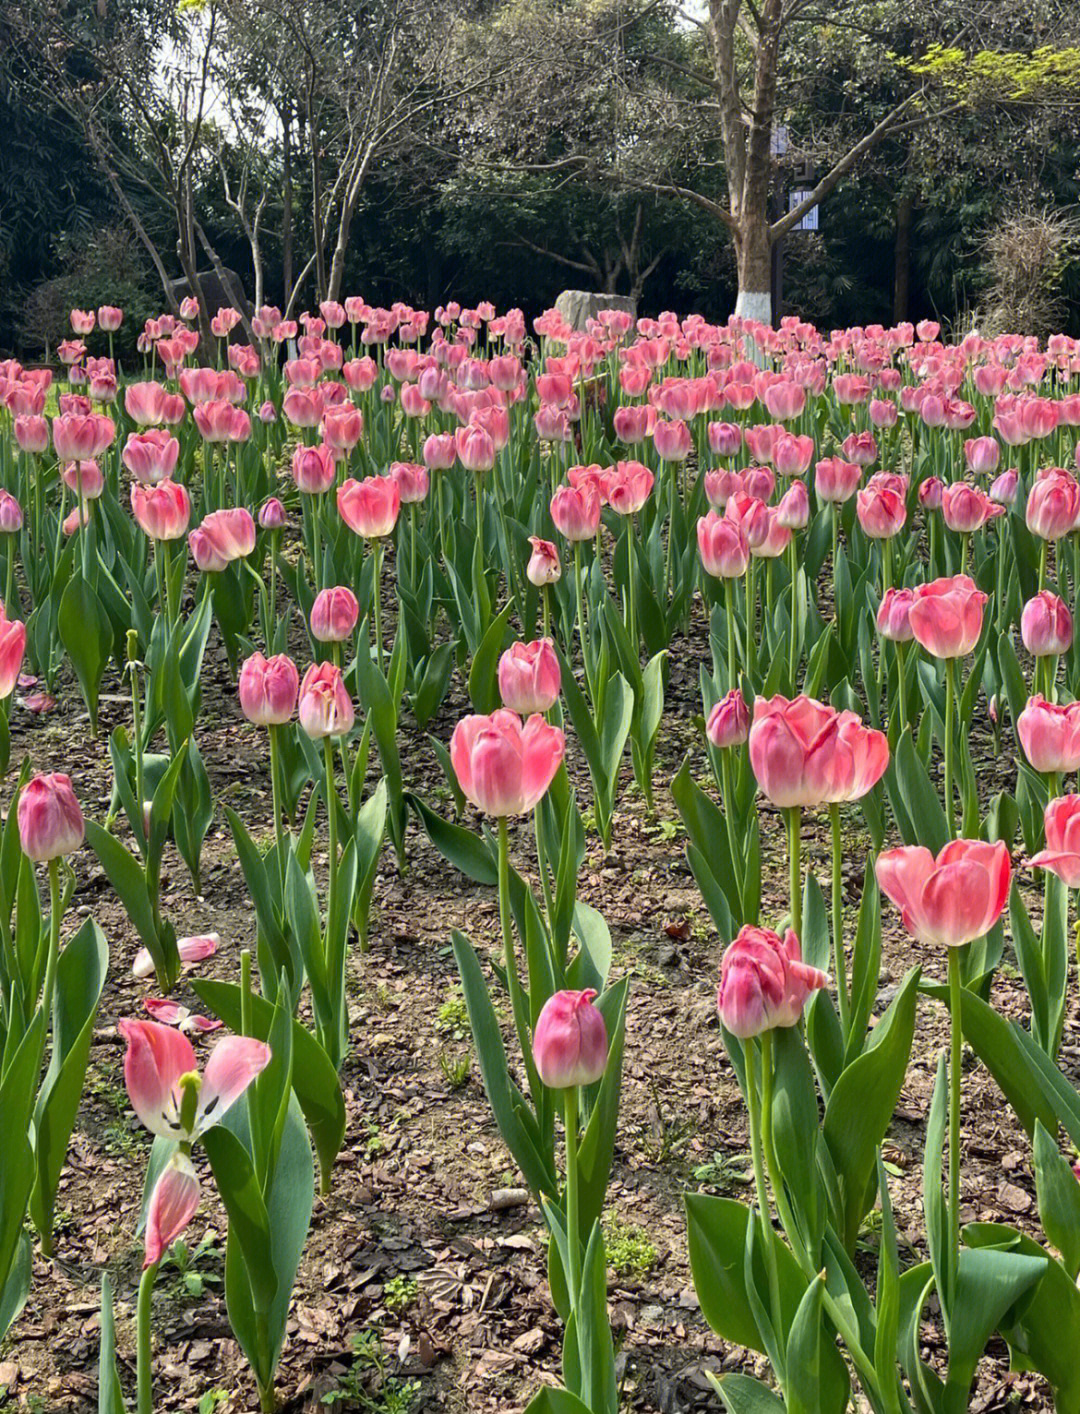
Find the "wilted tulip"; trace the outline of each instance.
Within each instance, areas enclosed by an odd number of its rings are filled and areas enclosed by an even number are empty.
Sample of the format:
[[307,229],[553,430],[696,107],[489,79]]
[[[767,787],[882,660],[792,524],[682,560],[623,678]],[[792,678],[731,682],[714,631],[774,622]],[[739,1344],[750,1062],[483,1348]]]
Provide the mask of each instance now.
[[530,583],[537,587],[541,587],[557,582],[561,577],[562,571],[557,547],[551,542],[536,536],[530,536],[529,540],[532,550],[526,569],[526,575]]

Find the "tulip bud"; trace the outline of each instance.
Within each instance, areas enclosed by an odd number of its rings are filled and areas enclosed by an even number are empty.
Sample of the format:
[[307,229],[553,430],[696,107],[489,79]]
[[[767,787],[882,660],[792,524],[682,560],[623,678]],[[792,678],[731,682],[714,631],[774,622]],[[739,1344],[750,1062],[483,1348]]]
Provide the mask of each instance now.
[[882,638],[896,642],[909,642],[915,637],[909,621],[911,607],[915,600],[915,591],[909,588],[891,588],[886,591],[879,606],[876,619],[877,629]]
[[739,688],[732,688],[713,708],[706,723],[706,733],[711,745],[720,750],[743,744],[748,739],[751,713]]
[[550,1088],[560,1090],[593,1084],[603,1076],[608,1059],[608,1038],[603,1016],[594,1003],[597,993],[590,988],[580,992],[560,991],[549,998],[542,1009],[534,1031],[533,1050],[537,1070],[543,1083]]
[[316,597],[312,608],[310,623],[312,636],[319,642],[344,642],[351,636],[359,616],[358,600],[351,590],[341,585],[322,590]]
[[272,497],[265,502],[259,513],[259,523],[261,528],[272,531],[277,531],[283,529],[287,523],[287,517],[284,505],[279,499]]
[[292,660],[285,655],[278,655],[268,660],[258,651],[247,659],[242,667],[238,687],[241,707],[248,720],[259,726],[273,726],[285,724],[291,719],[297,700],[299,674]]

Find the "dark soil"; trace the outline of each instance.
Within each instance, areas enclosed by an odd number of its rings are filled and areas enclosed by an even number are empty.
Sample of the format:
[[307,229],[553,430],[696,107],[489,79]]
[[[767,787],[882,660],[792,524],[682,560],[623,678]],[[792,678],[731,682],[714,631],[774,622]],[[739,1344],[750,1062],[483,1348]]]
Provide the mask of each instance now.
[[[317,1199],[277,1383],[284,1410],[517,1411],[559,1371],[561,1329],[547,1292],[544,1229],[497,1134],[473,1061],[463,1079],[453,1071],[472,1052],[460,1010],[448,934],[457,926],[488,956],[497,949],[497,898],[454,872],[410,823],[408,873],[399,877],[388,849],[375,890],[369,954],[350,957],[350,1054],[343,1071],[350,1123],[329,1198]],[[708,653],[707,631],[699,620],[689,638],[672,645],[670,686],[657,760],[657,818],[651,822],[626,770],[610,855],[591,837],[579,895],[604,913],[616,944],[614,975],[631,974],[624,1096],[611,1190],[610,1303],[624,1381],[624,1408],[655,1413],[719,1408],[704,1372],[739,1367],[765,1375],[764,1363],[716,1338],[700,1317],[689,1273],[682,1198],[689,1189],[747,1196],[746,1116],[719,1032],[714,1002],[720,946],[686,863],[668,782],[689,750],[703,785],[709,774],[693,718],[700,712],[697,669]],[[150,1142],[126,1102],[117,1018],[140,1013],[145,987],[131,976],[135,934],[88,848],[75,858],[79,881],[68,927],[92,913],[106,932],[112,959],[83,1101],[58,1199],[56,1257],[35,1257],[32,1296],[0,1354],[0,1382],[10,1406],[50,1412],[96,1410],[101,1275],[107,1269],[115,1280],[121,1373],[133,1390],[135,1293],[142,1256],[135,1225]],[[199,1255],[185,1277],[174,1265],[162,1269],[154,1299],[156,1408],[218,1414],[257,1409],[254,1384],[229,1329],[222,1292],[224,1219],[202,1158],[207,1180],[202,1205],[186,1237]],[[973,1060],[965,1075],[962,1194],[965,1218],[1006,1220],[1039,1235],[1029,1144],[989,1075]],[[67,770],[88,815],[104,818],[111,786],[106,734],[131,713],[115,682],[94,741],[75,685],[61,681],[55,713],[41,717],[13,708],[13,761],[29,752],[36,770]],[[242,720],[226,661],[211,645],[198,737],[218,800],[234,806],[258,838],[272,829],[265,737]],[[201,973],[236,979],[240,948],[254,943],[253,913],[227,828],[220,815],[206,843],[202,896],[196,897],[176,855],[168,855],[163,905],[180,934],[220,931],[223,946]],[[921,1153],[935,1067],[948,1033],[942,1007],[923,999],[914,1054],[886,1151],[905,1261],[922,1248]],[[1038,1376],[1009,1374],[1005,1346],[997,1344],[981,1363],[972,1410],[1051,1409],[1049,1392]],[[913,961],[943,981],[946,960],[915,945],[886,903],[882,1003]],[[761,921],[776,923],[786,908],[785,856],[780,817],[763,808],[763,857],[768,868]],[[404,725],[402,762],[417,790],[448,814],[449,800],[431,787],[442,775],[426,737]],[[860,815],[850,812],[846,872],[852,921],[861,892],[866,846]],[[1015,774],[986,733],[975,732],[979,773],[987,796]],[[993,1001],[1010,1016],[1023,1017],[1027,999],[1014,969],[999,971]],[[824,883],[828,872],[827,820],[808,826],[807,859]],[[1075,1082],[1080,1071],[1080,1019],[1074,999],[1067,1018],[1063,1064]],[[445,741],[466,703],[459,687],[429,730]],[[531,825],[512,832],[513,862],[530,871]],[[572,759],[585,802],[588,782]],[[198,1005],[183,983],[179,1000]]]

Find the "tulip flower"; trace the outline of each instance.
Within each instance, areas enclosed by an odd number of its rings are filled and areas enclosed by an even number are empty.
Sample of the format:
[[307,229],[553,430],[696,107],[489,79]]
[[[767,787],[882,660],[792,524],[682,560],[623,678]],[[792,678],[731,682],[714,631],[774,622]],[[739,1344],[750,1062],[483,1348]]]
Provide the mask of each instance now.
[[331,663],[311,664],[306,672],[299,688],[299,716],[300,726],[308,736],[315,740],[347,736],[354,724],[355,710],[338,667]]
[[561,1090],[593,1084],[601,1078],[606,1068],[608,1055],[608,1038],[603,1016],[594,1004],[597,994],[593,989],[581,991],[560,991],[552,995],[544,1005],[537,1020],[533,1038],[533,1055],[541,1081],[551,1089]]
[[82,812],[73,790],[70,777],[61,772],[33,777],[20,793],[17,811],[18,828],[22,850],[30,860],[40,863],[51,863],[81,847],[85,833]]
[[133,517],[148,538],[155,541],[171,541],[182,537],[187,531],[191,513],[190,497],[184,486],[167,479],[154,484],[133,483],[131,490],[131,505]]
[[326,444],[317,446],[298,445],[294,452],[291,469],[294,482],[301,492],[308,495],[323,495],[334,485],[337,475],[334,450]]
[[557,489],[550,502],[550,512],[556,528],[566,539],[574,543],[589,540],[596,536],[599,528],[601,509],[600,499],[594,487],[588,484],[578,487],[562,486]]
[[401,503],[400,489],[392,478],[380,476],[370,476],[361,481],[350,478],[338,488],[337,501],[339,512],[346,525],[355,533],[367,539],[381,539],[391,534],[397,521]]
[[20,621],[7,619],[3,604],[0,604],[0,705],[11,695],[17,685],[25,654],[26,638],[26,625]]
[[1033,769],[1052,777],[1080,770],[1080,702],[1059,707],[1037,694],[1031,697],[1017,718],[1016,726],[1022,747]]
[[247,719],[256,725],[270,727],[284,725],[290,721],[297,704],[299,685],[299,673],[293,661],[286,655],[278,655],[268,660],[257,652],[245,660],[240,672],[238,688],[241,707]]
[[[1080,516],[1080,486],[1070,473],[1052,468],[1040,475],[1031,487],[1025,510],[1025,518],[1028,529],[1044,542],[1060,540],[1074,529]],[[1040,589],[1045,575],[1045,548],[1043,553],[1043,566],[1040,577]]]
[[815,467],[814,489],[819,500],[825,503],[842,503],[850,499],[857,491],[861,483],[863,467],[835,456],[819,461]]
[[1008,468],[999,474],[992,482],[989,493],[992,500],[1001,505],[1008,508],[1014,505],[1018,491],[1019,481],[1018,473],[1015,468]]
[[711,510],[697,521],[697,533],[699,552],[704,570],[711,576],[731,580],[741,577],[746,571],[750,556],[750,546],[741,522]]
[[501,818],[530,812],[546,792],[563,758],[566,740],[561,729],[548,725],[540,715],[533,715],[523,724],[516,712],[503,708],[488,716],[474,715],[463,718],[454,729],[450,747],[451,760],[460,786],[467,798],[483,813]]
[[750,712],[742,693],[738,688],[733,688],[714,705],[706,722],[706,735],[712,746],[721,751],[744,743],[748,739],[750,723]]
[[1073,619],[1070,610],[1063,600],[1049,590],[1043,590],[1025,604],[1021,616],[1021,636],[1025,647],[1034,658],[1058,656],[1069,651],[1073,641]]
[[959,949],[975,939],[985,936],[1000,918],[1008,899],[1012,871],[1007,847],[1002,840],[992,844],[979,840],[953,839],[936,856],[920,845],[884,851],[877,859],[875,869],[880,889],[900,910],[906,929],[927,947],[947,947],[951,1022],[949,1136],[949,1218],[951,1254],[959,1252],[959,1190],[962,1023],[962,992]]
[[551,639],[543,638],[531,643],[515,643],[501,655],[498,667],[498,684],[504,707],[524,717],[548,712],[557,700],[561,687],[561,672]]
[[238,507],[214,511],[208,514],[197,529],[190,532],[188,539],[189,547],[198,569],[203,572],[216,573],[223,571],[231,563],[252,553],[255,547],[256,527],[250,512]]
[[1044,811],[1045,848],[1033,855],[1028,867],[1046,870],[1055,875],[1070,889],[1080,888],[1080,795],[1071,794],[1051,799]]
[[802,962],[799,937],[789,928],[782,942],[777,932],[746,924],[727,949],[722,960],[717,1005],[720,1018],[726,1030],[745,1041],[777,1028],[789,1028],[798,1024],[809,994],[828,985],[828,976]]
[[961,574],[936,580],[915,588],[909,619],[914,638],[931,656],[950,660],[972,653],[982,631],[983,612],[988,596],[978,588],[968,575]]

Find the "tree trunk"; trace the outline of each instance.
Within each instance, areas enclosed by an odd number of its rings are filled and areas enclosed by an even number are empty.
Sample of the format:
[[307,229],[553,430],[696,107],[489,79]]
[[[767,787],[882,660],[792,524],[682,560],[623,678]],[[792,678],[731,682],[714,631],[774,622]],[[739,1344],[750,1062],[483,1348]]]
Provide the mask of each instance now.
[[293,284],[293,192],[292,169],[291,112],[290,107],[283,107],[281,114],[283,133],[283,169],[282,258],[282,285],[284,298],[287,302]]
[[899,323],[908,320],[910,297],[910,248],[913,208],[911,197],[903,196],[898,202],[896,214],[893,323]]
[[771,246],[768,219],[765,212],[748,212],[743,216],[735,236],[738,277],[738,293],[735,314],[764,323],[770,323],[772,318],[771,287],[772,283]]

